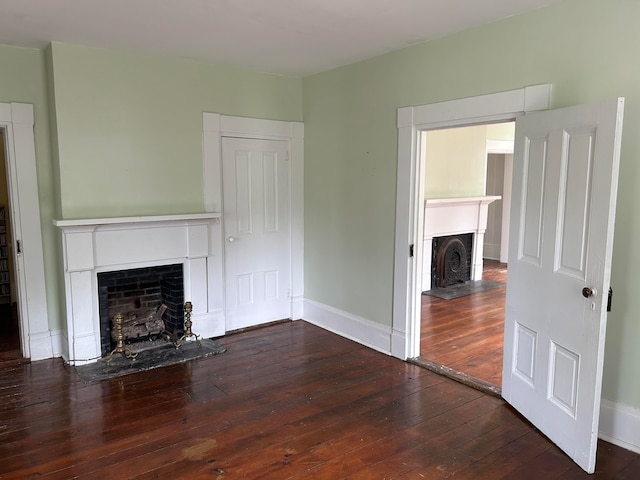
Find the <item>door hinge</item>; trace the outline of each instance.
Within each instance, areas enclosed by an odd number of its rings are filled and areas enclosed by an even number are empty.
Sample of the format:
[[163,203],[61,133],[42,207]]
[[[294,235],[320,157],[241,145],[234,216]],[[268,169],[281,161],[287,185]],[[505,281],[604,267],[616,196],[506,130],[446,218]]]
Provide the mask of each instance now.
[[607,308],[607,312],[610,312],[612,307],[612,302],[613,292],[612,287],[609,287],[608,293]]
[[21,246],[21,242],[22,241],[18,240],[16,242],[16,247],[17,251],[16,254],[19,255],[22,253]]
[[290,158],[289,157],[289,151],[286,151],[284,156],[284,160],[288,162]]
[[414,257],[414,244],[410,244],[409,247],[409,256],[410,258]]

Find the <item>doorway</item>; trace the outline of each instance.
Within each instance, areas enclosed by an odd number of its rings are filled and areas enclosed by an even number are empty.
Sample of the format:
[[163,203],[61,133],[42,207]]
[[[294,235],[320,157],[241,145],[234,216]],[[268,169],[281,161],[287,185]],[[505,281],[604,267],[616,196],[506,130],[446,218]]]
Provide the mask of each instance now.
[[[289,202],[287,216],[289,220],[288,247],[289,252],[287,290],[279,294],[281,299],[285,293],[288,314],[293,320],[302,318],[304,297],[304,276],[303,261],[304,239],[304,125],[299,122],[290,122],[229,116],[207,112],[203,112],[203,150],[205,211],[210,212],[223,212],[223,180],[224,172],[222,156],[224,139],[232,138],[284,142],[288,145],[287,151],[280,154],[287,165],[285,169],[288,173],[288,195]],[[221,317],[220,334],[233,329],[243,328],[243,323],[247,326],[246,318],[236,318],[227,325],[226,320],[227,299],[210,294],[210,305],[219,305]],[[244,241],[236,241],[236,234],[221,225],[218,229],[220,243],[219,260],[226,256],[227,245],[241,246]],[[226,291],[223,272],[226,266],[220,260],[215,278],[211,278],[212,284],[220,284],[220,292]],[[275,291],[272,287],[280,286],[280,276],[267,273],[269,291],[262,290],[263,296],[273,296]],[[251,284],[249,276],[240,277],[237,292],[251,293]],[[273,199],[266,202],[270,205],[274,205]],[[273,272],[273,267],[265,269]],[[267,229],[274,230],[267,224]],[[254,291],[254,296],[261,292]],[[251,296],[240,299],[248,300]],[[265,164],[272,165],[270,160]],[[268,218],[275,219],[272,214]]]
[[[499,392],[502,374],[504,315],[507,273],[508,218],[510,200],[513,144],[515,123],[511,121],[427,131],[422,133],[424,177],[425,218],[423,222],[425,234],[420,292],[420,352],[418,361],[429,368],[491,391]],[[438,270],[446,267],[442,259],[447,257],[440,246],[458,238],[470,238],[468,243],[473,243],[473,249],[463,249],[466,277],[461,277],[454,283],[439,285],[443,274]],[[454,207],[448,207],[447,214],[456,217],[453,221],[436,219],[444,214],[435,205],[449,205],[449,200]],[[458,204],[468,203],[472,199],[484,199],[478,206],[464,208]],[[468,222],[470,228],[478,228],[474,233],[466,232]],[[475,216],[467,221],[462,219],[466,216]]]
[[11,223],[9,216],[9,192],[7,180],[5,132],[0,128],[0,359],[5,360],[23,358],[20,349],[20,339],[16,300],[15,265],[13,260]]

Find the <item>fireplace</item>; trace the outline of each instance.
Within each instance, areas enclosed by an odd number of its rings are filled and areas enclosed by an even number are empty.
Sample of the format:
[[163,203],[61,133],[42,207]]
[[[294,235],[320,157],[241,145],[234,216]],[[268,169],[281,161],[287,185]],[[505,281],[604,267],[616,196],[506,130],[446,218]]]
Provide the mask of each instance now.
[[452,285],[465,282],[471,279],[472,254],[473,242],[473,234],[462,234],[456,235],[433,238],[432,257],[431,268],[432,272],[432,286],[438,288],[443,288]]
[[[429,199],[425,201],[424,218],[422,268],[422,276],[421,281],[422,291],[427,291],[436,286],[432,273],[436,265],[432,265],[436,261],[433,250],[433,239],[439,237],[457,236],[471,233],[471,245],[466,244],[467,252],[470,257],[470,262],[468,266],[469,280],[480,280],[482,275],[484,234],[486,229],[488,205],[494,201],[500,199],[500,196],[483,196],[481,197],[469,197],[438,199]],[[459,244],[455,242],[459,249]]]
[[[182,289],[182,296],[174,291],[176,298],[172,313],[178,325],[168,327],[176,330],[182,327],[182,305],[188,301],[192,304],[193,330],[204,338],[219,336],[225,332],[222,305],[222,233],[219,213],[200,213],[142,217],[130,217],[66,220],[57,220],[53,223],[62,231],[66,302],[66,325],[63,335],[65,339],[63,357],[71,366],[95,362],[103,356],[109,342],[101,316],[105,308],[100,305],[99,278],[113,271],[125,276],[138,269],[172,266],[181,270],[182,280],[171,277],[169,290]],[[154,308],[152,299],[154,287],[148,286],[150,297],[146,299],[138,293],[124,303],[146,309]],[[130,285],[135,282],[125,281]]]
[[126,345],[138,344],[136,349],[142,349],[146,346],[153,346],[168,340],[177,340],[184,332],[184,310],[183,265],[179,264],[166,265],[97,273],[100,326],[101,351],[103,356],[109,354],[115,347],[113,320],[116,313],[122,313],[124,318],[128,323],[124,331]]

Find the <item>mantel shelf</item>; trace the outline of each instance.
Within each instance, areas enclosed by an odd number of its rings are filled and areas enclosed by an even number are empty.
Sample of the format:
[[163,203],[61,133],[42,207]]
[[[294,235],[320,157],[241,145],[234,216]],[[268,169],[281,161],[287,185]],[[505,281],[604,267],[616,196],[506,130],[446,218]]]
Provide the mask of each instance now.
[[53,220],[53,225],[60,228],[90,226],[125,224],[140,223],[163,222],[180,221],[220,219],[222,213],[214,212],[208,213],[179,214],[169,215],[147,216],[122,217],[102,218],[68,219],[70,220]]

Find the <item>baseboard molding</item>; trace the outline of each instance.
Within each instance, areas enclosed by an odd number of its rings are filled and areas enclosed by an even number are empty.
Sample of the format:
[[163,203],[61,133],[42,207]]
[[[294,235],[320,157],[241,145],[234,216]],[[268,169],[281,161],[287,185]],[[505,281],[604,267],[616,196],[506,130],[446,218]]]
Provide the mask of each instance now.
[[56,358],[62,356],[65,349],[65,343],[64,332],[61,330],[51,330],[51,340],[53,357]]
[[32,361],[47,359],[53,357],[53,351],[51,331],[47,330],[42,332],[30,333],[29,338],[30,357]]
[[303,296],[296,296],[291,299],[291,320],[298,320],[303,318],[304,308],[304,301],[305,301]]
[[490,244],[485,243],[484,246],[483,254],[483,258],[495,260],[499,260],[500,258],[500,251],[501,247],[500,245]]
[[421,278],[421,291],[429,291],[431,288],[431,273],[430,271],[427,273],[422,273]]
[[204,313],[194,313],[191,319],[193,324],[192,327],[192,332],[197,335],[203,338],[210,338],[224,335],[225,331],[224,315],[222,309]]
[[599,430],[599,437],[603,440],[640,454],[640,410],[619,404],[603,399],[601,402]]
[[391,355],[391,336],[392,330],[391,326],[384,326],[372,321],[315,301],[305,299],[304,304],[304,312],[303,319],[308,322],[344,337],[355,341],[361,344],[383,353]]

